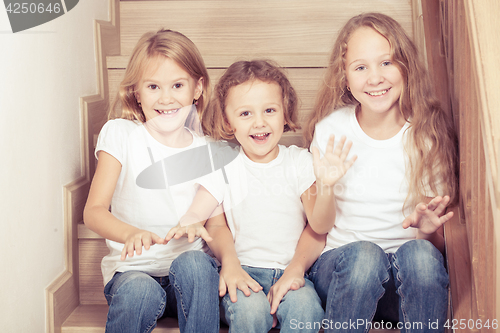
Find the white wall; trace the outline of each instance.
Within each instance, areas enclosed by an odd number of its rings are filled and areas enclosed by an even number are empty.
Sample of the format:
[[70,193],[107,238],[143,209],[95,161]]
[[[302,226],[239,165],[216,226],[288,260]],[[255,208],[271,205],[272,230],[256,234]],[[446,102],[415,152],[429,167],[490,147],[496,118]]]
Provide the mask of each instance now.
[[81,175],[80,118],[79,97],[97,93],[94,41],[94,19],[108,20],[109,0],[82,0],[68,13],[52,21],[26,31],[12,34],[4,3],[0,4],[0,325],[2,332],[13,333],[28,332],[32,333],[45,332],[45,289],[64,269],[63,208],[62,187]]

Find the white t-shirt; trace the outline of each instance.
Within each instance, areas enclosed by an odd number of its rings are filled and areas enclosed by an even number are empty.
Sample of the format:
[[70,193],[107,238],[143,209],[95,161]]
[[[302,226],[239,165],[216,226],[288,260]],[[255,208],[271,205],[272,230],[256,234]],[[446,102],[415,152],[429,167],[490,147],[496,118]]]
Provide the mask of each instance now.
[[[219,191],[210,191],[218,201],[222,201],[228,224],[234,239],[236,252],[241,264],[256,267],[285,269],[293,257],[299,239],[306,224],[306,217],[302,202],[300,197],[315,181],[312,159],[312,155],[305,149],[294,146],[286,147],[279,144],[279,154],[274,160],[268,163],[257,163],[250,160],[241,148],[238,157],[224,168],[227,177],[228,185],[219,177]],[[204,178],[205,182],[200,182],[204,187],[208,178]]]
[[336,248],[355,241],[368,241],[378,244],[385,252],[395,252],[402,244],[416,237],[416,228],[402,229],[402,223],[406,215],[412,212],[410,208],[403,214],[402,208],[408,193],[408,184],[405,174],[405,167],[407,159],[404,149],[405,131],[408,127],[408,123],[392,138],[385,140],[375,140],[364,133],[357,120],[354,106],[348,106],[335,111],[318,123],[315,128],[315,133],[311,145],[319,148],[321,155],[325,153],[326,145],[331,134],[335,134],[335,146],[344,134],[348,140],[353,142],[348,158],[354,155],[358,156],[357,160],[335,186],[337,209],[335,225],[329,233],[325,250]]
[[[193,141],[190,146],[183,148],[171,148],[160,143],[151,136],[142,123],[123,119],[115,119],[107,122],[100,132],[95,152],[97,159],[100,151],[104,151],[111,155],[121,163],[122,167],[111,202],[111,211],[114,216],[130,225],[156,233],[159,237],[165,237],[168,231],[178,223],[180,217],[184,215],[191,204],[198,187],[197,183],[199,179],[193,179],[177,185],[166,186],[162,189],[152,189],[152,187],[162,187],[162,183],[168,184],[168,171],[164,166],[168,157],[198,147],[206,145],[206,139],[193,134]],[[142,254],[129,257],[124,261],[120,260],[123,244],[112,241],[106,240],[110,253],[103,258],[101,266],[105,285],[111,279],[115,272],[121,272],[133,270],[143,271],[153,276],[164,276],[168,275],[171,262],[181,253],[190,250],[202,250],[207,245],[199,238],[190,244],[185,237],[178,240],[173,239],[166,245],[154,245],[147,251],[143,250]],[[159,167],[160,174],[149,178],[149,183],[145,185],[139,176],[154,164]],[[195,158],[186,165],[186,169],[200,162]]]

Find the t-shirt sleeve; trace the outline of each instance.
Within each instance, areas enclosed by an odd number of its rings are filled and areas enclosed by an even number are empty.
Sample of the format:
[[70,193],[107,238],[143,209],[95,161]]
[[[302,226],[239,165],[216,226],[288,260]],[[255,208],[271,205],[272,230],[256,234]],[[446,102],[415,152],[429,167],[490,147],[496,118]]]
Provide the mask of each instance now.
[[324,136],[323,132],[324,132],[320,126],[316,125],[314,134],[313,139],[310,145],[310,150],[312,153],[312,148],[314,147],[318,148],[319,152],[320,152],[320,156],[324,156],[326,147],[326,142],[323,142]]
[[221,170],[219,170],[199,178],[196,183],[204,187],[217,201],[220,205],[223,202],[225,193],[225,185],[223,177]]
[[128,125],[123,121],[111,120],[105,123],[99,134],[95,151],[95,155],[98,160],[99,156],[99,152],[104,151],[109,154],[115,158],[123,165],[124,155],[123,148],[128,136],[126,130],[120,125]]
[[314,172],[313,161],[312,154],[305,149],[291,146],[291,149],[298,150],[295,152],[296,156],[296,163],[298,175],[298,189],[301,196],[307,189],[308,189],[312,186],[316,179]]

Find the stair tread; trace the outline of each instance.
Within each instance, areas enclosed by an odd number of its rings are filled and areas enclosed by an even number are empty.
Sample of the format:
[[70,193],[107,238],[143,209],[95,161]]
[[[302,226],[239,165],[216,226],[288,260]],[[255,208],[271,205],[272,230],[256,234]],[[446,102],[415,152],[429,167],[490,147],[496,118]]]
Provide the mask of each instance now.
[[[99,305],[81,305],[77,307],[63,324],[61,332],[66,333],[84,332],[87,333],[103,333],[105,329],[106,318],[108,309],[107,305],[97,304]],[[158,321],[157,327],[154,330],[155,333],[180,333],[176,318],[163,318]],[[372,329],[369,333],[395,333],[400,331],[398,330],[382,330]],[[228,328],[226,327],[221,327],[220,333],[228,333]],[[269,332],[280,332],[277,330],[273,330]]]

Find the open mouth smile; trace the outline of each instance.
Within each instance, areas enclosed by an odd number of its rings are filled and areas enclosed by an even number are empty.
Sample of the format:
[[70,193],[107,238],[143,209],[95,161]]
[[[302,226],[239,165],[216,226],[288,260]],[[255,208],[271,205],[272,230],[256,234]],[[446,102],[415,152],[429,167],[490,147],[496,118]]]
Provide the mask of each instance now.
[[161,115],[172,115],[178,112],[180,109],[163,110],[155,109],[156,112]]
[[269,137],[270,133],[262,133],[258,134],[250,135],[251,138],[258,143],[264,143],[267,139]]
[[383,90],[379,91],[371,92],[366,92],[366,94],[368,94],[370,96],[376,97],[385,95],[391,88]]

